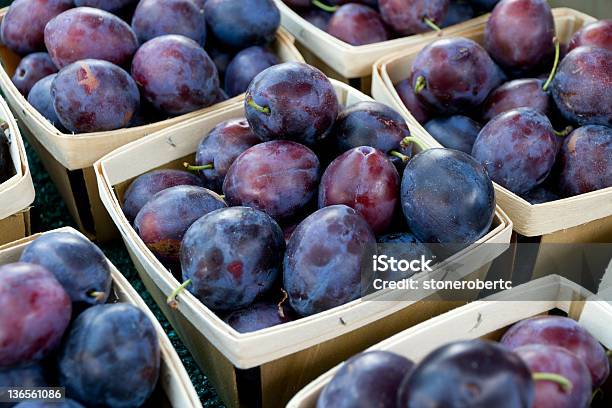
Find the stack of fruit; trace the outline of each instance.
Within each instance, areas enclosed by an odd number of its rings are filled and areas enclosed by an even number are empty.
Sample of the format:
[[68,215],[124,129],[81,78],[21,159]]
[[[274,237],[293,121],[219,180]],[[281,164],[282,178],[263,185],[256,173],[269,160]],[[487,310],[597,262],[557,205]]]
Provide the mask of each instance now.
[[409,79],[396,84],[397,91],[410,112],[441,145],[467,152],[484,165],[493,181],[534,204],[542,203],[610,187],[612,183],[612,20],[603,20],[586,26],[575,34],[568,45],[560,44],[555,37],[555,24],[551,10],[545,0],[501,0],[494,9],[486,25],[484,47],[467,38],[454,38],[435,41],[420,51],[413,62]]
[[605,350],[597,340],[574,320],[558,316],[541,316],[518,322],[505,333],[498,344],[483,340],[457,341],[433,350],[417,365],[405,357],[386,351],[368,351],[354,356],[345,363],[321,392],[317,402],[317,408],[338,407],[478,407],[586,408],[591,404],[593,391],[599,388],[609,376],[610,364]]
[[77,0],[75,9],[72,0],[16,0],[3,18],[0,30],[3,44],[23,57],[12,79],[16,87],[41,114],[60,129],[78,133],[104,131],[141,125],[204,108],[244,92],[254,76],[264,69],[277,63],[277,58],[267,47],[275,37],[280,21],[279,11],[271,0],[212,0],[205,2],[193,0],[119,0],[113,1]]
[[[111,295],[112,285],[109,264],[101,251],[82,236],[68,232],[53,232],[42,235],[27,246],[18,262],[0,266],[0,387],[65,387],[68,398],[63,406],[73,408],[85,406],[138,407],[145,403],[156,387],[160,368],[160,348],[155,326],[144,312],[132,305],[123,303],[105,304]],[[18,407],[30,407],[31,402],[22,402]]]
[[489,232],[495,211],[493,186],[482,165],[465,153],[448,149],[434,149],[414,154],[419,149],[400,115],[389,107],[372,101],[356,103],[341,110],[333,85],[319,70],[302,63],[285,63],[267,69],[258,75],[248,88],[244,103],[245,117],[218,124],[201,142],[196,152],[196,163],[189,166],[198,176],[177,170],[157,170],[135,179],[124,195],[123,211],[142,240],[157,257],[184,280],[184,284],[201,302],[222,316],[239,331],[252,331],[284,322],[297,316],[308,316],[346,303],[363,296],[362,261],[376,251],[377,241],[388,243],[437,243],[441,251],[470,245]]
[[443,28],[469,20],[482,13],[490,11],[499,0],[352,0],[282,0],[288,5],[293,8],[307,21],[337,38],[350,44],[357,46],[381,42],[396,38]]

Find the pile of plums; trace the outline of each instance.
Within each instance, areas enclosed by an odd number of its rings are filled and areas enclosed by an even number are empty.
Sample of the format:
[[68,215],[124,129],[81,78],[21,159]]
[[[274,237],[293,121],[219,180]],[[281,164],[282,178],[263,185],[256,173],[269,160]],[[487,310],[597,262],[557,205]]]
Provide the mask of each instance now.
[[[41,236],[27,246],[18,262],[0,266],[0,387],[66,387],[66,406],[72,408],[100,406],[121,408],[140,407],[145,403],[157,385],[160,365],[160,347],[155,326],[144,312],[130,304],[114,303],[105,304],[110,296],[112,282],[108,262],[99,248],[81,236],[67,232],[51,232]],[[33,402],[22,402],[15,407],[30,407]],[[1,406],[13,406],[4,402]]]
[[10,149],[10,144],[11,142],[5,133],[0,131],[0,184],[12,177],[15,173],[14,163],[13,162]]
[[491,10],[499,0],[315,0],[282,0],[307,21],[316,27],[349,44],[357,46],[381,42],[396,38],[440,29],[466,21]]
[[465,153],[449,149],[434,149],[414,154],[418,150],[405,122],[397,112],[383,104],[367,100],[341,109],[333,85],[322,72],[306,64],[293,62],[273,66],[258,74],[247,90],[244,104],[245,116],[218,124],[203,139],[196,150],[195,163],[185,165],[193,172],[170,169],[153,171],[135,179],[124,195],[123,210],[142,240],[155,255],[173,271],[181,271],[183,283],[197,298],[240,331],[252,331],[287,321],[297,316],[308,316],[349,302],[362,296],[362,260],[370,259],[377,249],[377,243],[414,244],[418,252],[429,255],[427,244],[468,246],[485,235],[490,229],[494,217],[495,203],[493,186],[482,165]]
[[365,351],[346,361],[322,391],[317,402],[317,408],[346,407],[368,407],[391,408],[437,407],[562,408],[586,408],[590,406],[593,390],[597,389],[608,379],[610,364],[605,350],[597,340],[574,320],[558,316],[541,316],[521,321],[510,328],[498,343],[486,340],[473,340],[455,341],[432,351],[418,365],[400,355],[385,351]]
[[204,108],[244,92],[254,76],[264,69],[278,63],[276,55],[269,49],[280,23],[280,14],[272,0],[113,0],[15,0],[3,18],[0,33],[4,45],[23,56],[12,78],[14,84],[34,108],[59,129],[75,133],[96,132],[143,125]]
[[492,180],[533,204],[538,204],[610,187],[612,181],[612,19],[590,23],[574,34],[569,44],[559,44],[555,37],[555,24],[550,7],[545,0],[501,0],[495,7],[486,26],[483,46],[467,38],[452,38],[435,41],[421,50],[413,61],[409,78],[395,85],[397,92],[410,112],[441,145],[469,153],[484,165]]

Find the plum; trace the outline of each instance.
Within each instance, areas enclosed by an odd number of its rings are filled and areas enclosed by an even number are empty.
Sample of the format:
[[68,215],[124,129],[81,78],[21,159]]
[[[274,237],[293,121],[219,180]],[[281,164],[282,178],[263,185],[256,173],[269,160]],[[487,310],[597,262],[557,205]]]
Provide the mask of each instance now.
[[407,109],[420,124],[424,124],[429,120],[430,114],[429,109],[422,104],[419,100],[411,85],[410,80],[406,79],[401,81],[395,85],[395,88],[404,105]]
[[206,50],[216,67],[220,78],[224,79],[227,68],[234,57],[236,53],[232,50],[228,50],[223,44],[221,44],[217,41],[211,36],[207,36],[207,43],[205,47]]
[[15,173],[15,168],[11,154],[10,147],[10,141],[8,137],[2,132],[0,132],[0,184],[11,178]]
[[531,407],[534,399],[534,383],[529,369],[519,356],[496,343],[483,340],[465,340],[450,343],[434,350],[414,368],[411,374],[406,377],[399,390],[397,407],[475,407],[524,408]]
[[471,4],[467,2],[459,0],[451,0],[446,15],[442,21],[439,27],[443,28],[464,22],[471,19],[475,16],[475,12]]
[[239,205],[252,207],[265,212],[273,218],[279,221],[290,218],[298,213],[314,197],[318,184],[320,172],[318,158],[309,148],[294,142],[283,140],[275,140],[255,145],[248,149],[235,159],[227,172],[223,185],[223,191],[230,206]]
[[263,212],[247,207],[232,207],[211,212],[194,223],[185,234],[181,251],[181,263],[184,281],[190,284],[189,289],[201,302],[211,309],[219,311],[231,311],[240,309],[250,305],[260,296],[271,288],[280,272],[285,243],[281,229],[273,219]]
[[76,318],[71,327],[67,339],[64,343],[58,359],[60,384],[66,388],[66,393],[81,402],[88,403],[95,401],[95,405],[109,407],[138,407],[144,403],[156,387],[160,369],[160,347],[156,328],[149,317],[141,310],[130,304],[118,303],[116,304],[97,305],[86,310]]
[[73,7],[73,0],[15,0],[10,6],[2,21],[0,32],[2,43],[12,50],[23,55],[42,50],[45,48],[44,35],[44,30],[47,23],[56,16],[64,11]]
[[363,352],[356,355],[347,360],[337,371],[334,376],[321,392],[317,401],[317,408],[358,408],[362,407],[395,408],[397,391],[403,380],[414,367],[414,363],[408,359],[392,352],[375,350]]
[[592,379],[592,384],[595,389],[605,382],[610,372],[610,364],[604,349],[593,336],[575,321],[567,317],[555,316],[538,316],[518,322],[509,329],[500,340],[501,344],[512,349],[531,344],[537,344],[562,347],[573,353],[587,365]]
[[566,55],[562,61],[552,83],[552,95],[557,107],[561,113],[568,121],[582,125],[591,124],[612,127],[612,121],[612,76],[612,51],[602,48],[584,46],[575,49]]
[[568,380],[568,387],[563,387],[557,382],[539,380],[535,381],[535,396],[532,408],[565,408],[588,407],[590,403],[592,390],[591,378],[587,365],[575,355],[562,347],[534,344],[515,348],[515,353],[525,362],[532,373],[537,378],[538,373],[548,373],[561,376]]
[[470,154],[474,143],[482,127],[475,121],[468,117],[460,115],[453,115],[455,116],[436,118],[429,121],[423,126],[431,136],[443,146],[449,148],[461,151]]
[[365,5],[353,3],[348,3],[338,8],[329,21],[327,28],[327,32],[333,36],[349,44],[356,46],[371,44],[385,41],[389,39],[388,31],[378,12],[371,8]]
[[52,74],[41,79],[33,85],[27,97],[28,102],[44,117],[54,126],[61,130],[64,129],[55,111],[53,104],[53,98],[51,94],[51,88],[53,81],[58,74]]
[[85,408],[84,406],[72,399],[67,398],[61,401],[50,401],[30,400],[22,402],[15,406],[15,408]]
[[586,25],[574,34],[570,41],[568,48],[568,52],[581,46],[590,46],[604,48],[612,52],[612,20],[608,19],[609,20],[599,20]]
[[323,10],[317,9],[307,9],[305,10],[300,10],[299,15],[307,21],[312,24],[316,27],[326,32],[330,20],[333,15]]
[[245,100],[246,117],[253,132],[265,141],[276,139],[285,139],[294,140],[307,145],[311,145],[327,136],[337,118],[339,109],[337,96],[329,79],[319,70],[309,65],[298,62],[288,62],[268,68],[256,76],[247,89]]
[[53,274],[43,267],[38,265],[23,263],[14,263],[0,266],[0,369],[42,359],[55,349],[60,343],[62,337],[70,321],[72,311],[70,298]]
[[129,74],[118,66],[106,61],[101,60],[85,59],[76,62],[62,69],[53,80],[51,87],[51,94],[53,98],[55,111],[62,125],[71,131],[81,133],[113,130],[127,126],[139,106],[140,97],[137,85]]
[[[5,368],[0,368],[0,389],[11,387],[25,387],[29,388],[36,387],[44,387],[48,386],[47,382],[44,375],[44,371],[41,365],[37,364],[30,364],[21,366]],[[7,408],[12,407],[16,404],[5,402],[0,405]]]
[[40,265],[50,271],[64,288],[74,304],[79,303],[87,306],[106,302],[110,294],[112,280],[109,265],[103,253],[98,247],[82,236],[67,232],[49,232],[36,239],[26,247],[20,258],[20,262],[30,263]]
[[34,84],[43,78],[57,72],[57,68],[47,53],[41,52],[30,54],[23,58],[18,65],[12,78],[12,81],[20,92],[25,96],[27,96]]
[[564,141],[557,160],[559,168],[559,187],[562,194],[566,197],[572,196],[610,187],[612,187],[612,128],[596,125],[587,125],[574,130]]
[[441,39],[429,44],[418,53],[412,65],[410,81],[420,101],[441,113],[449,115],[469,112],[481,104],[493,89],[500,85],[504,77],[502,72],[489,56],[482,46],[472,40],[461,37]]
[[205,187],[215,191],[221,191],[227,173],[230,167],[239,155],[251,147],[262,142],[251,130],[245,118],[239,118],[226,121],[219,124],[208,133],[199,144],[196,153],[196,166],[189,166],[193,169],[199,169],[199,173],[204,183]]
[[122,11],[131,5],[138,1],[136,0],[74,0],[75,7],[89,7],[101,9],[115,14]]
[[447,12],[450,0],[379,0],[379,6],[382,19],[396,32],[403,35],[407,35],[425,32],[434,29],[438,29],[437,25],[441,24]]
[[[378,237],[378,254],[390,257],[400,260],[420,260],[422,257],[435,263],[437,257],[429,246],[420,242],[412,233],[406,232],[400,233],[392,233],[384,235]],[[407,271],[395,270],[389,269],[382,271],[380,270],[376,272],[376,277],[388,281],[398,281],[408,278],[415,273],[409,270]]]
[[418,154],[409,161],[404,171],[401,187],[401,203],[406,221],[411,231],[421,242],[466,247],[482,237],[490,230],[495,210],[495,199],[493,185],[484,167],[468,154],[453,149],[429,149]]
[[205,15],[208,26],[217,39],[227,46],[237,49],[243,49],[255,45],[264,45],[272,41],[280,24],[280,12],[272,0],[207,0],[205,7]]
[[137,6],[132,19],[131,26],[141,44],[156,37],[168,34],[173,34],[182,35],[195,41],[199,44],[204,45],[206,40],[206,23],[203,10],[191,0],[140,0]]
[[283,280],[292,308],[302,316],[309,316],[347,303],[360,297],[366,288],[362,286],[362,265],[364,260],[369,259],[376,250],[375,237],[366,220],[353,209],[344,205],[333,205],[316,211],[300,223],[290,238],[284,258]]
[[361,146],[347,151],[332,162],[324,172],[320,182],[318,201],[320,208],[336,204],[343,204],[352,208],[367,221],[375,234],[380,234],[386,232],[390,225],[399,199],[399,176],[397,170],[381,151],[369,146]]
[[270,67],[279,63],[277,56],[269,50],[259,46],[254,46],[243,50],[236,54],[227,67],[225,74],[225,90],[230,97],[236,96],[245,92],[252,81],[259,73]]
[[539,186],[521,195],[522,198],[528,201],[531,205],[541,204],[552,201],[558,200],[559,196],[553,192],[546,188],[541,186]]
[[186,232],[193,223],[203,216],[215,210],[226,207],[225,203],[219,195],[205,188],[191,185],[180,185],[162,190],[153,196],[140,210],[134,221],[134,228],[147,247],[164,263],[179,263],[181,243]]
[[554,48],[555,25],[551,9],[546,0],[501,0],[495,7],[485,26],[485,48],[496,62],[504,68],[512,71],[523,72],[528,72],[538,67],[552,55]]
[[60,69],[76,61],[87,59],[95,59],[108,61],[118,65],[123,65],[128,63],[138,47],[138,42],[136,36],[129,25],[114,15],[106,11],[89,7],[79,7],[64,12],[52,19],[45,27],[45,43],[51,58]]
[[511,191],[519,195],[527,192],[543,182],[550,173],[553,167],[557,151],[557,137],[551,124],[547,117],[531,109],[525,108],[518,108],[497,116],[484,126],[474,144],[472,152],[472,156],[484,165],[492,180]]
[[482,119],[488,122],[496,116],[502,113],[521,107],[530,108],[544,115],[550,114],[552,110],[552,104],[549,94],[543,89],[544,81],[539,79],[518,79],[505,83],[491,92],[485,101],[482,107]]
[[248,333],[264,329],[292,321],[295,318],[294,313],[288,306],[268,301],[261,301],[253,304],[243,309],[234,311],[224,318],[224,321],[234,329],[241,333]]
[[218,90],[220,85],[217,69],[207,53],[194,41],[186,37],[177,35],[165,35],[154,38],[142,45],[135,54],[132,65],[132,75],[137,83],[142,89],[144,96],[155,108],[175,116],[209,106],[214,103],[218,96]]

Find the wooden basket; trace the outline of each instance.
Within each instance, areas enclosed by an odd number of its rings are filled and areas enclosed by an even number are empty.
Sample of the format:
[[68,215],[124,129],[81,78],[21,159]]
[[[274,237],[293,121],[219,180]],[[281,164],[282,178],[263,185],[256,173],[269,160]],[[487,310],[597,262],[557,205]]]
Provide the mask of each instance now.
[[469,20],[465,22],[445,28],[440,32],[428,32],[368,45],[354,46],[338,39],[313,25],[304,19],[281,0],[274,0],[281,12],[281,23],[297,40],[297,46],[307,62],[321,69],[329,76],[343,82],[348,83],[366,93],[370,93],[372,66],[379,58],[411,47],[430,42],[441,36],[453,36],[455,32],[469,28],[477,19]]
[[[239,102],[205,117],[196,118],[120,148],[97,162],[95,166],[101,198],[119,229],[134,262],[147,288],[211,381],[226,404],[232,407],[250,405],[270,407],[281,406],[307,382],[353,353],[417,323],[465,302],[465,301],[431,302],[397,300],[397,293],[379,292],[369,299],[379,300],[366,302],[360,300],[293,322],[253,333],[241,334],[236,332],[188,292],[179,295],[179,311],[170,309],[166,304],[166,297],[180,284],[146,247],[122,212],[121,205],[126,188],[135,177],[157,168],[181,168],[182,162],[193,160],[195,150],[202,138],[218,123],[244,115],[243,103]],[[511,236],[511,224],[503,212],[497,210],[493,230],[480,241],[454,257],[451,261],[460,260],[469,255],[472,268],[466,267],[459,273],[467,279],[483,278],[496,254],[489,251],[490,247],[482,243],[508,244]],[[340,82],[332,81],[342,104],[350,104],[370,98]]]
[[[11,78],[21,58],[4,46],[0,44],[0,61],[4,69],[0,70],[0,88],[18,119],[22,132],[36,151],[67,205],[80,230],[90,237],[103,241],[117,236],[115,229],[99,199],[92,164],[106,154],[125,144],[167,127],[230,105],[237,99],[235,98],[207,108],[147,125],[110,131],[80,134],[76,135],[62,133],[31,106],[12,83]],[[277,33],[274,49],[281,61],[305,61],[295,47],[293,37],[281,28]],[[4,16],[8,9],[0,9],[0,21]]]
[[[113,283],[112,292],[108,303],[122,302],[132,304],[145,312],[151,320],[155,327],[159,338],[161,354],[161,361],[160,374],[157,387],[151,398],[152,406],[163,408],[181,408],[185,407],[202,408],[200,400],[179,357],[159,322],[142,299],[129,283],[109,260]],[[35,235],[0,247],[0,265],[17,262],[26,246],[34,240],[44,234],[35,234]],[[64,227],[53,231],[74,233],[82,236],[80,232],[68,227]]]
[[26,237],[30,234],[30,206],[34,201],[35,193],[25,150],[17,124],[13,115],[5,101],[0,96],[0,118],[8,124],[8,129],[4,132],[9,138],[11,143],[10,148],[15,170],[15,175],[0,185],[0,245]]
[[[448,312],[396,335],[373,347],[368,350],[382,350],[396,353],[418,362],[435,349],[452,341],[482,338],[498,340],[507,328],[517,322],[537,315],[546,314],[554,310],[561,311],[576,320],[608,349],[612,348],[612,331],[610,327],[612,320],[612,305],[601,301],[596,297],[570,281],[555,275],[551,275],[514,288],[493,296],[489,299],[475,302]],[[333,377],[340,365],[321,376],[300,391],[287,405],[291,408],[314,408],[320,393]],[[543,301],[530,301],[520,300],[527,298],[534,299],[534,296],[542,296]]]

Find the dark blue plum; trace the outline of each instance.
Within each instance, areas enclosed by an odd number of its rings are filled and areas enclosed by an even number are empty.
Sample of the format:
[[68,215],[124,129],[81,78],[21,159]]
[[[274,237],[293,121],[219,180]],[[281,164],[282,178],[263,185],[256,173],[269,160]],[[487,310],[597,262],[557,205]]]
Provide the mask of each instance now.
[[276,303],[267,301],[257,302],[245,308],[233,312],[224,318],[224,321],[237,331],[241,333],[248,333],[264,329],[289,322],[295,319],[295,314],[290,307]]
[[526,108],[519,108],[497,116],[482,129],[473,147],[472,156],[483,164],[492,180],[511,191],[519,195],[527,192],[543,182],[549,174],[554,164],[557,151],[557,137],[551,124],[547,117],[536,111]]
[[[424,258],[428,260],[433,260],[435,264],[436,257],[431,248],[427,245],[419,241],[412,233],[406,232],[400,233],[393,233],[380,236],[377,238],[378,246],[378,253],[381,255],[393,256],[397,260],[403,259],[408,261]],[[409,277],[413,274],[410,270],[405,272],[399,271],[394,271],[390,269],[386,271],[378,271],[378,277],[386,281],[398,281]]]
[[434,243],[467,246],[484,236],[490,230],[495,210],[495,198],[493,185],[483,166],[466,153],[450,149],[431,149],[419,153],[409,161],[404,171],[401,189],[401,202],[406,222],[413,233],[422,243]]
[[288,140],[276,140],[256,145],[248,149],[237,158],[227,172],[223,186],[223,191],[229,205],[239,205],[252,207],[265,212],[278,221],[289,219],[296,215],[311,201],[317,190],[320,173],[319,160],[312,150],[303,145]]
[[479,123],[466,116],[458,115],[453,116],[437,118],[431,120],[424,125],[425,129],[429,132],[431,136],[439,142],[442,146],[461,151],[470,154],[474,143],[481,129]]
[[72,304],[68,295],[61,285],[50,271],[39,265],[23,263],[13,263],[0,266],[0,368],[24,364],[42,359],[57,348],[70,321],[72,310]]
[[584,46],[575,49],[568,54],[561,62],[552,84],[552,95],[557,107],[563,116],[571,122],[582,125],[591,124],[612,127],[612,80],[612,51],[602,48]]
[[115,304],[97,305],[86,310],[75,319],[60,353],[58,361],[60,384],[66,388],[66,393],[77,400],[88,404],[94,401],[96,406],[103,406],[111,408],[138,407],[144,403],[156,387],[160,368],[160,348],[156,329],[149,317],[141,310],[131,304]]
[[51,86],[57,74],[51,74],[35,83],[31,89],[27,97],[28,102],[44,117],[54,126],[61,130],[64,129],[55,111],[53,104],[53,98],[51,94]]
[[604,48],[612,51],[612,19],[605,20],[600,20],[587,24],[574,34],[568,46],[568,51],[569,51],[582,46],[591,46]]
[[84,406],[77,402],[68,398],[62,401],[26,401],[22,402],[15,406],[15,408],[85,408]]
[[139,41],[142,44],[151,39],[160,36],[168,34],[173,34],[182,35],[191,39],[204,46],[206,39],[206,23],[203,11],[200,8],[193,0],[140,0],[136,8],[132,19],[131,26]]
[[164,263],[179,263],[181,243],[186,232],[193,223],[203,216],[215,210],[226,207],[225,203],[219,195],[203,187],[183,185],[169,188],[157,193],[139,212],[134,222],[134,228],[142,240],[153,253]]
[[229,97],[233,97],[245,92],[252,81],[259,73],[270,67],[279,63],[277,56],[273,53],[265,48],[258,46],[253,46],[239,52],[230,62],[225,72],[225,90]]
[[272,41],[280,24],[280,12],[272,0],[208,0],[205,5],[205,15],[208,26],[218,40],[226,45],[235,49],[243,49],[255,45],[263,45]]
[[152,199],[154,195],[166,189],[177,186],[183,185],[202,186],[202,182],[197,176],[185,171],[170,169],[163,169],[149,172],[138,177],[131,183],[125,194],[122,208],[128,220],[133,221],[144,205]]
[[181,264],[184,281],[190,280],[189,290],[203,303],[210,308],[217,311],[232,311],[246,307],[271,288],[280,272],[285,243],[282,231],[276,222],[265,213],[248,207],[232,207],[211,212],[194,223],[185,234],[181,251]]
[[355,355],[346,361],[322,391],[317,401],[317,408],[367,408],[371,407],[384,408],[396,408],[398,387],[414,367],[414,363],[406,358],[395,353],[384,351],[368,351]]
[[544,115],[550,114],[552,109],[551,99],[548,93],[543,90],[544,81],[539,79],[518,79],[506,83],[495,89],[486,99],[482,107],[482,119],[487,122],[502,113],[521,107],[530,108]]
[[251,130],[245,118],[240,119],[233,119],[219,124],[214,128],[210,132],[199,144],[196,153],[196,166],[212,166],[212,168],[201,169],[199,173],[206,187],[216,191],[221,191],[225,177],[230,167],[239,155],[251,147],[262,142]]
[[465,1],[459,0],[451,0],[446,15],[442,21],[440,27],[443,28],[464,22],[471,19],[475,17],[475,11],[471,4]]
[[398,408],[429,407],[471,407],[526,408],[531,407],[534,399],[535,387],[530,370],[519,356],[498,344],[483,340],[467,340],[449,343],[433,351],[413,369],[412,373],[406,377],[400,388],[398,395]]
[[291,306],[302,316],[312,315],[344,304],[360,297],[362,293],[362,275],[362,263],[366,258],[370,259],[376,248],[375,237],[367,222],[353,209],[344,205],[333,205],[318,210],[305,219],[295,230],[288,243],[284,261],[283,280],[285,289],[288,293]]
[[595,125],[587,125],[574,130],[564,141],[557,159],[559,168],[559,187],[562,194],[566,197],[572,196],[610,187],[612,187],[612,128]]
[[338,115],[338,100],[334,89],[328,78],[319,70],[306,64],[297,62],[288,62],[268,68],[256,76],[246,92],[245,103],[246,117],[252,129],[262,140],[285,139],[294,140],[307,145],[311,145],[327,136]]
[[[45,379],[43,367],[37,364],[27,365],[0,369],[0,388],[7,387],[44,387],[48,386],[47,382]],[[16,404],[6,403],[0,403],[0,406],[8,408],[8,407],[12,407]]]
[[26,247],[19,261],[41,265],[54,274],[56,278],[62,285],[70,297],[73,303],[79,303],[87,305],[92,305],[106,302],[110,294],[112,280],[109,265],[102,251],[95,245],[87,239],[74,233],[64,232],[49,232],[36,239]]
[[541,186],[539,186],[525,193],[520,196],[533,205],[538,204],[542,204],[548,202],[557,200],[560,198],[558,195],[546,188]]
[[15,73],[11,79],[18,90],[25,96],[27,96],[34,84],[43,78],[55,73],[58,71],[56,66],[47,53],[41,52],[26,55],[20,62],[15,71]]

